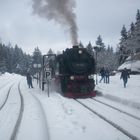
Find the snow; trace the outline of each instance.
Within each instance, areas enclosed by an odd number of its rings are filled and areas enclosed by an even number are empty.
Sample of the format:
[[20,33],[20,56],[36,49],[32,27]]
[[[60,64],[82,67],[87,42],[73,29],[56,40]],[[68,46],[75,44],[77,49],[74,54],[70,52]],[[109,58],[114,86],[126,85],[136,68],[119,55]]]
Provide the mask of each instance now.
[[[24,101],[24,107],[22,119],[16,137],[17,140],[78,140],[76,139],[83,140],[129,140],[130,138],[125,135],[109,124],[96,115],[91,112],[72,99],[66,98],[62,96],[52,88],[50,92],[50,96],[48,97],[47,91],[41,91],[35,79],[33,83],[34,87],[33,89],[29,89],[27,85],[26,78],[22,76],[14,74],[9,74],[7,73],[0,76],[0,108],[6,98],[9,87],[13,85],[7,101],[3,108],[0,111],[0,140],[12,140],[11,136],[13,132],[19,112],[20,106],[20,97],[18,91],[18,83],[20,82],[21,93],[23,97]],[[102,94],[97,95],[94,99],[105,102],[122,110],[132,114],[140,118],[140,75],[131,75],[126,88],[123,87],[123,82],[120,78],[120,73],[118,73],[114,76],[110,76],[110,84],[103,83],[99,83],[96,86],[96,90]],[[79,100],[95,110],[120,126],[132,134],[140,139],[140,133],[139,135],[140,125],[140,120],[136,120],[122,113],[95,102],[91,101],[93,100],[89,98],[87,99],[79,99]],[[98,76],[98,82],[101,77]]]
[[96,89],[102,92],[104,97],[109,98],[112,100],[117,100],[115,101],[122,102],[124,104],[125,104],[138,108],[140,108],[140,75],[130,75],[130,79],[128,79],[127,87],[125,89],[123,86],[123,81],[124,80],[120,79],[120,73],[117,73],[116,76],[111,76],[110,79],[110,84],[107,84],[101,83],[96,86]]
[[125,68],[130,69],[132,71],[136,72],[140,72],[140,60],[129,60],[131,61],[127,61],[121,65],[118,69],[119,70],[121,70]]

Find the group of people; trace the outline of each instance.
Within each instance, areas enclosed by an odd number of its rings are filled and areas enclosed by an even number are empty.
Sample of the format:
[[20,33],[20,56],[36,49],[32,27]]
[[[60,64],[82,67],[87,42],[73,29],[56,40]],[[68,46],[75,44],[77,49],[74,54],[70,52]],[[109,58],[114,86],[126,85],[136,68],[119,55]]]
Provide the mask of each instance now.
[[[100,71],[101,78],[99,82],[100,83],[101,83],[102,79],[104,83],[108,83],[109,85],[110,79],[110,73],[109,69],[105,69],[104,66]],[[130,76],[128,71],[125,67],[124,70],[123,69],[120,77],[120,79],[123,79],[123,83],[125,89],[126,87],[126,85],[128,81],[128,78],[130,78]],[[26,76],[27,80],[27,83],[29,88],[33,88],[32,79],[32,77],[30,73],[28,71]]]
[[100,71],[101,78],[99,82],[101,83],[102,79],[104,83],[109,83],[110,82],[110,78],[108,77],[110,77],[110,73],[108,69],[106,69],[103,67]]
[[[99,82],[100,84],[103,79],[104,84],[105,83],[109,83],[110,81],[110,71],[107,69],[106,69],[103,67],[100,71],[101,78]],[[126,87],[126,85],[128,81],[128,77],[129,79],[130,77],[128,70],[125,68],[124,68],[121,73],[120,79],[124,80],[123,81],[123,85],[125,89]]]

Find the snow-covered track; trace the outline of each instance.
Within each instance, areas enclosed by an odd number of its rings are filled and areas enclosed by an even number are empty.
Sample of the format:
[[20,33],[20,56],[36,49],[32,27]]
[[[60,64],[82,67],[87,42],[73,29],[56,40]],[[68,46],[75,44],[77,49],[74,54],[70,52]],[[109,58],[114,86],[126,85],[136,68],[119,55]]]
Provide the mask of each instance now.
[[[42,113],[45,119],[46,117],[45,112],[42,105],[41,101],[33,94],[32,95],[34,98],[38,103],[40,107]],[[47,122],[47,121],[48,120],[44,119],[45,122],[44,123],[46,127],[46,132],[47,136],[46,140],[50,140],[49,128]]]
[[94,98],[91,98],[91,99],[104,105],[116,110],[129,116],[140,121],[140,118],[136,116],[125,111],[113,106],[106,103],[98,100]]
[[20,87],[20,83],[19,81],[18,88],[18,89],[21,101],[20,110],[19,115],[17,121],[13,130],[13,132],[11,136],[10,140],[16,140],[16,138],[20,124],[21,122],[24,109],[24,101],[23,97],[21,93]]
[[13,85],[10,86],[5,99],[1,106],[0,105],[0,110],[3,108],[6,103],[9,96],[9,94]]
[[95,114],[103,120],[105,121],[114,127],[125,135],[129,137],[130,139],[135,140],[140,140],[137,136],[135,136],[123,128],[117,124],[110,120],[106,117],[96,111],[81,101],[80,101],[76,99],[75,100],[76,102],[80,104],[91,112]]
[[11,80],[9,80],[9,81],[5,83],[4,81],[4,83],[0,85],[0,90],[4,88],[9,84],[11,84]]

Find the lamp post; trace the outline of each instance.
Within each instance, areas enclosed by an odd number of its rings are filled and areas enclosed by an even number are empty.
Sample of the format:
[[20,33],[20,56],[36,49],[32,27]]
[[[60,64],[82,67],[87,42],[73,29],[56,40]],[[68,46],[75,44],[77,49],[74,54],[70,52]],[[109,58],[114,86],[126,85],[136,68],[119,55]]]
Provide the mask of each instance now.
[[[41,68],[41,64],[33,64],[33,66],[36,70],[37,78],[37,85],[39,83],[40,79],[40,74],[39,69]],[[40,84],[39,85],[40,87]]]
[[97,72],[97,53],[99,52],[100,48],[97,46],[94,47],[95,53],[96,65],[96,85],[98,85],[98,81]]
[[44,90],[45,78],[45,59],[47,55],[43,55],[43,59],[42,70],[42,92]]

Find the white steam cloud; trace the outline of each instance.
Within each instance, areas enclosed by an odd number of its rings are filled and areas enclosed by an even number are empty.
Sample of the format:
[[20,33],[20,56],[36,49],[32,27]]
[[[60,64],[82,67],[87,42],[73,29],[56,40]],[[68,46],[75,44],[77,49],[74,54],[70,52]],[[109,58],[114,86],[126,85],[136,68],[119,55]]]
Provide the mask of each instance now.
[[78,30],[76,22],[76,16],[74,12],[74,9],[76,6],[75,0],[33,0],[33,12],[41,17],[45,18],[49,20],[54,20],[60,24],[61,25],[66,27],[69,31],[71,38],[72,44],[74,45],[78,43]]

